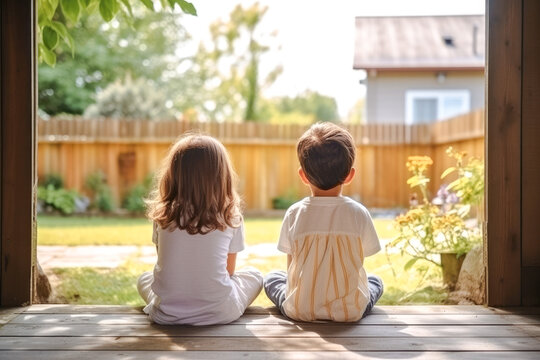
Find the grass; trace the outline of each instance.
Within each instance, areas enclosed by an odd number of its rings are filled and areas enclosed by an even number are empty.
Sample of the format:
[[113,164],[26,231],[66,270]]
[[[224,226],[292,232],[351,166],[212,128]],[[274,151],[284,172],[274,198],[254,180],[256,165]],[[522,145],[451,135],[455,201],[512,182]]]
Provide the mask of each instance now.
[[[88,245],[136,245],[140,246],[151,245],[152,225],[147,219],[141,218],[95,217],[77,217],[49,216],[39,215],[38,220],[38,245],[47,245],[77,246]],[[247,218],[245,222],[246,241],[250,246],[262,243],[272,243],[277,242],[281,226],[281,218]],[[374,221],[377,232],[380,238],[392,238],[396,233],[392,228],[392,219],[375,219]]]
[[[113,269],[85,268],[61,268],[51,269],[58,281],[55,291],[59,297],[70,303],[81,304],[115,304],[144,305],[136,290],[136,282],[141,273],[152,269],[152,265],[139,263],[134,259],[129,259],[120,267]],[[38,221],[38,245],[62,245],[66,246],[89,245],[151,245],[151,225],[147,220],[138,218],[67,217],[51,216],[39,216]],[[366,259],[365,267],[368,272],[381,276],[385,285],[385,292],[378,304],[437,304],[444,303],[447,293],[441,286],[440,269],[433,265],[419,262],[406,273],[403,269],[404,265],[411,258],[397,254],[387,255],[384,250],[378,254]],[[247,218],[245,222],[247,246],[265,243],[277,243],[282,219],[270,218]],[[238,267],[252,265],[265,274],[273,269],[286,269],[286,256],[262,256],[250,255],[245,261],[239,262]],[[374,219],[375,227],[381,239],[391,238],[395,233],[391,226],[393,220],[383,219]],[[272,305],[263,291],[255,301],[253,305],[268,306]]]

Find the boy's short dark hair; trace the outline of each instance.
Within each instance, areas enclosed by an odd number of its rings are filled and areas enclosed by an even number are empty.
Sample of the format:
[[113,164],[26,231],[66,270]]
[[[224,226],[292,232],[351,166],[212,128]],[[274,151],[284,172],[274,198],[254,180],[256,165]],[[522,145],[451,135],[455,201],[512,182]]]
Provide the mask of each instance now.
[[299,140],[297,146],[297,152],[300,164],[307,178],[311,184],[322,190],[327,190],[343,183],[352,168],[355,158],[355,147],[353,138],[346,130],[332,123],[319,123],[314,125],[303,134]]

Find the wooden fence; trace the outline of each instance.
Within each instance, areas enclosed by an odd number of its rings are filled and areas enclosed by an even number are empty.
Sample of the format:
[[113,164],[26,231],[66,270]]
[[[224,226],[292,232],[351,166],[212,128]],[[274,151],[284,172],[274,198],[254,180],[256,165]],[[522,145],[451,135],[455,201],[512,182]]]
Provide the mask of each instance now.
[[[104,171],[117,203],[121,200],[128,190],[157,168],[172,142],[179,136],[188,131],[200,131],[218,138],[227,147],[239,177],[239,191],[243,197],[246,209],[262,210],[271,208],[271,198],[289,194],[299,197],[309,194],[297,175],[298,164],[295,147],[296,140],[308,127],[299,125],[278,125],[251,123],[227,123],[155,122],[146,121],[62,119],[54,119],[38,121],[38,177],[55,172],[63,176],[66,186],[84,193],[84,180],[90,174],[98,170]],[[483,111],[477,111],[472,113],[432,125],[345,125],[355,139],[358,151],[355,165],[357,174],[352,184],[346,187],[344,193],[354,197],[371,207],[384,207],[407,206],[411,191],[405,181],[409,176],[405,165],[408,155],[427,155],[433,157],[434,165],[431,170],[433,191],[441,185],[440,173],[453,162],[444,154],[448,145],[466,151],[471,155],[482,158],[484,153],[483,136],[484,132]]]

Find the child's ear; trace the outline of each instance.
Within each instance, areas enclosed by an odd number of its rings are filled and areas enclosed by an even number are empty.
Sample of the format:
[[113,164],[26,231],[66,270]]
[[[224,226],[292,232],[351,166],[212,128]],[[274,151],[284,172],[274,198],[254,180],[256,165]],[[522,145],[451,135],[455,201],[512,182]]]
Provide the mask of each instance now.
[[343,183],[345,185],[349,184],[353,179],[355,175],[355,169],[356,168],[352,167],[349,173],[345,179]]
[[301,167],[300,167],[298,171],[299,175],[301,179],[304,184],[309,186],[310,184],[309,180],[307,178],[305,173]]

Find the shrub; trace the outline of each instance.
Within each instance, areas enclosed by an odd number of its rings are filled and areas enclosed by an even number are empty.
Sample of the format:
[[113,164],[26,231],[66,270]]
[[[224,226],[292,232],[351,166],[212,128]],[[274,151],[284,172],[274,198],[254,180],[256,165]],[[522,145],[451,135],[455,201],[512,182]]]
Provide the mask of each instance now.
[[60,189],[64,187],[64,183],[62,178],[61,175],[52,173],[54,174],[46,174],[44,178],[41,185],[45,187],[48,187],[49,185],[53,186],[54,189]]
[[150,174],[145,178],[141,184],[136,185],[129,191],[124,199],[122,207],[133,213],[144,213],[146,210],[146,205],[145,200],[148,196],[152,187],[153,179],[153,175]]
[[89,189],[92,194],[93,199],[92,204],[93,207],[99,209],[100,211],[107,212],[114,210],[114,202],[110,188],[106,182],[106,178],[105,174],[101,171],[97,171],[87,176],[85,182],[85,186]]
[[66,215],[72,214],[75,210],[76,204],[75,206],[76,199],[80,197],[80,196],[76,191],[59,188],[55,188],[54,184],[49,183],[47,186],[39,186],[37,193],[37,199],[43,201],[45,206],[57,210]]
[[89,118],[102,117],[118,118],[141,119],[162,119],[171,117],[171,111],[167,108],[164,99],[167,97],[149,81],[144,79],[133,79],[129,76],[123,81],[116,81],[107,86],[104,90],[97,94],[95,104],[89,106],[84,112],[84,116]]
[[272,205],[273,209],[287,209],[293,204],[299,200],[297,195],[297,191],[294,189],[289,189],[284,195],[278,196],[272,199]]

